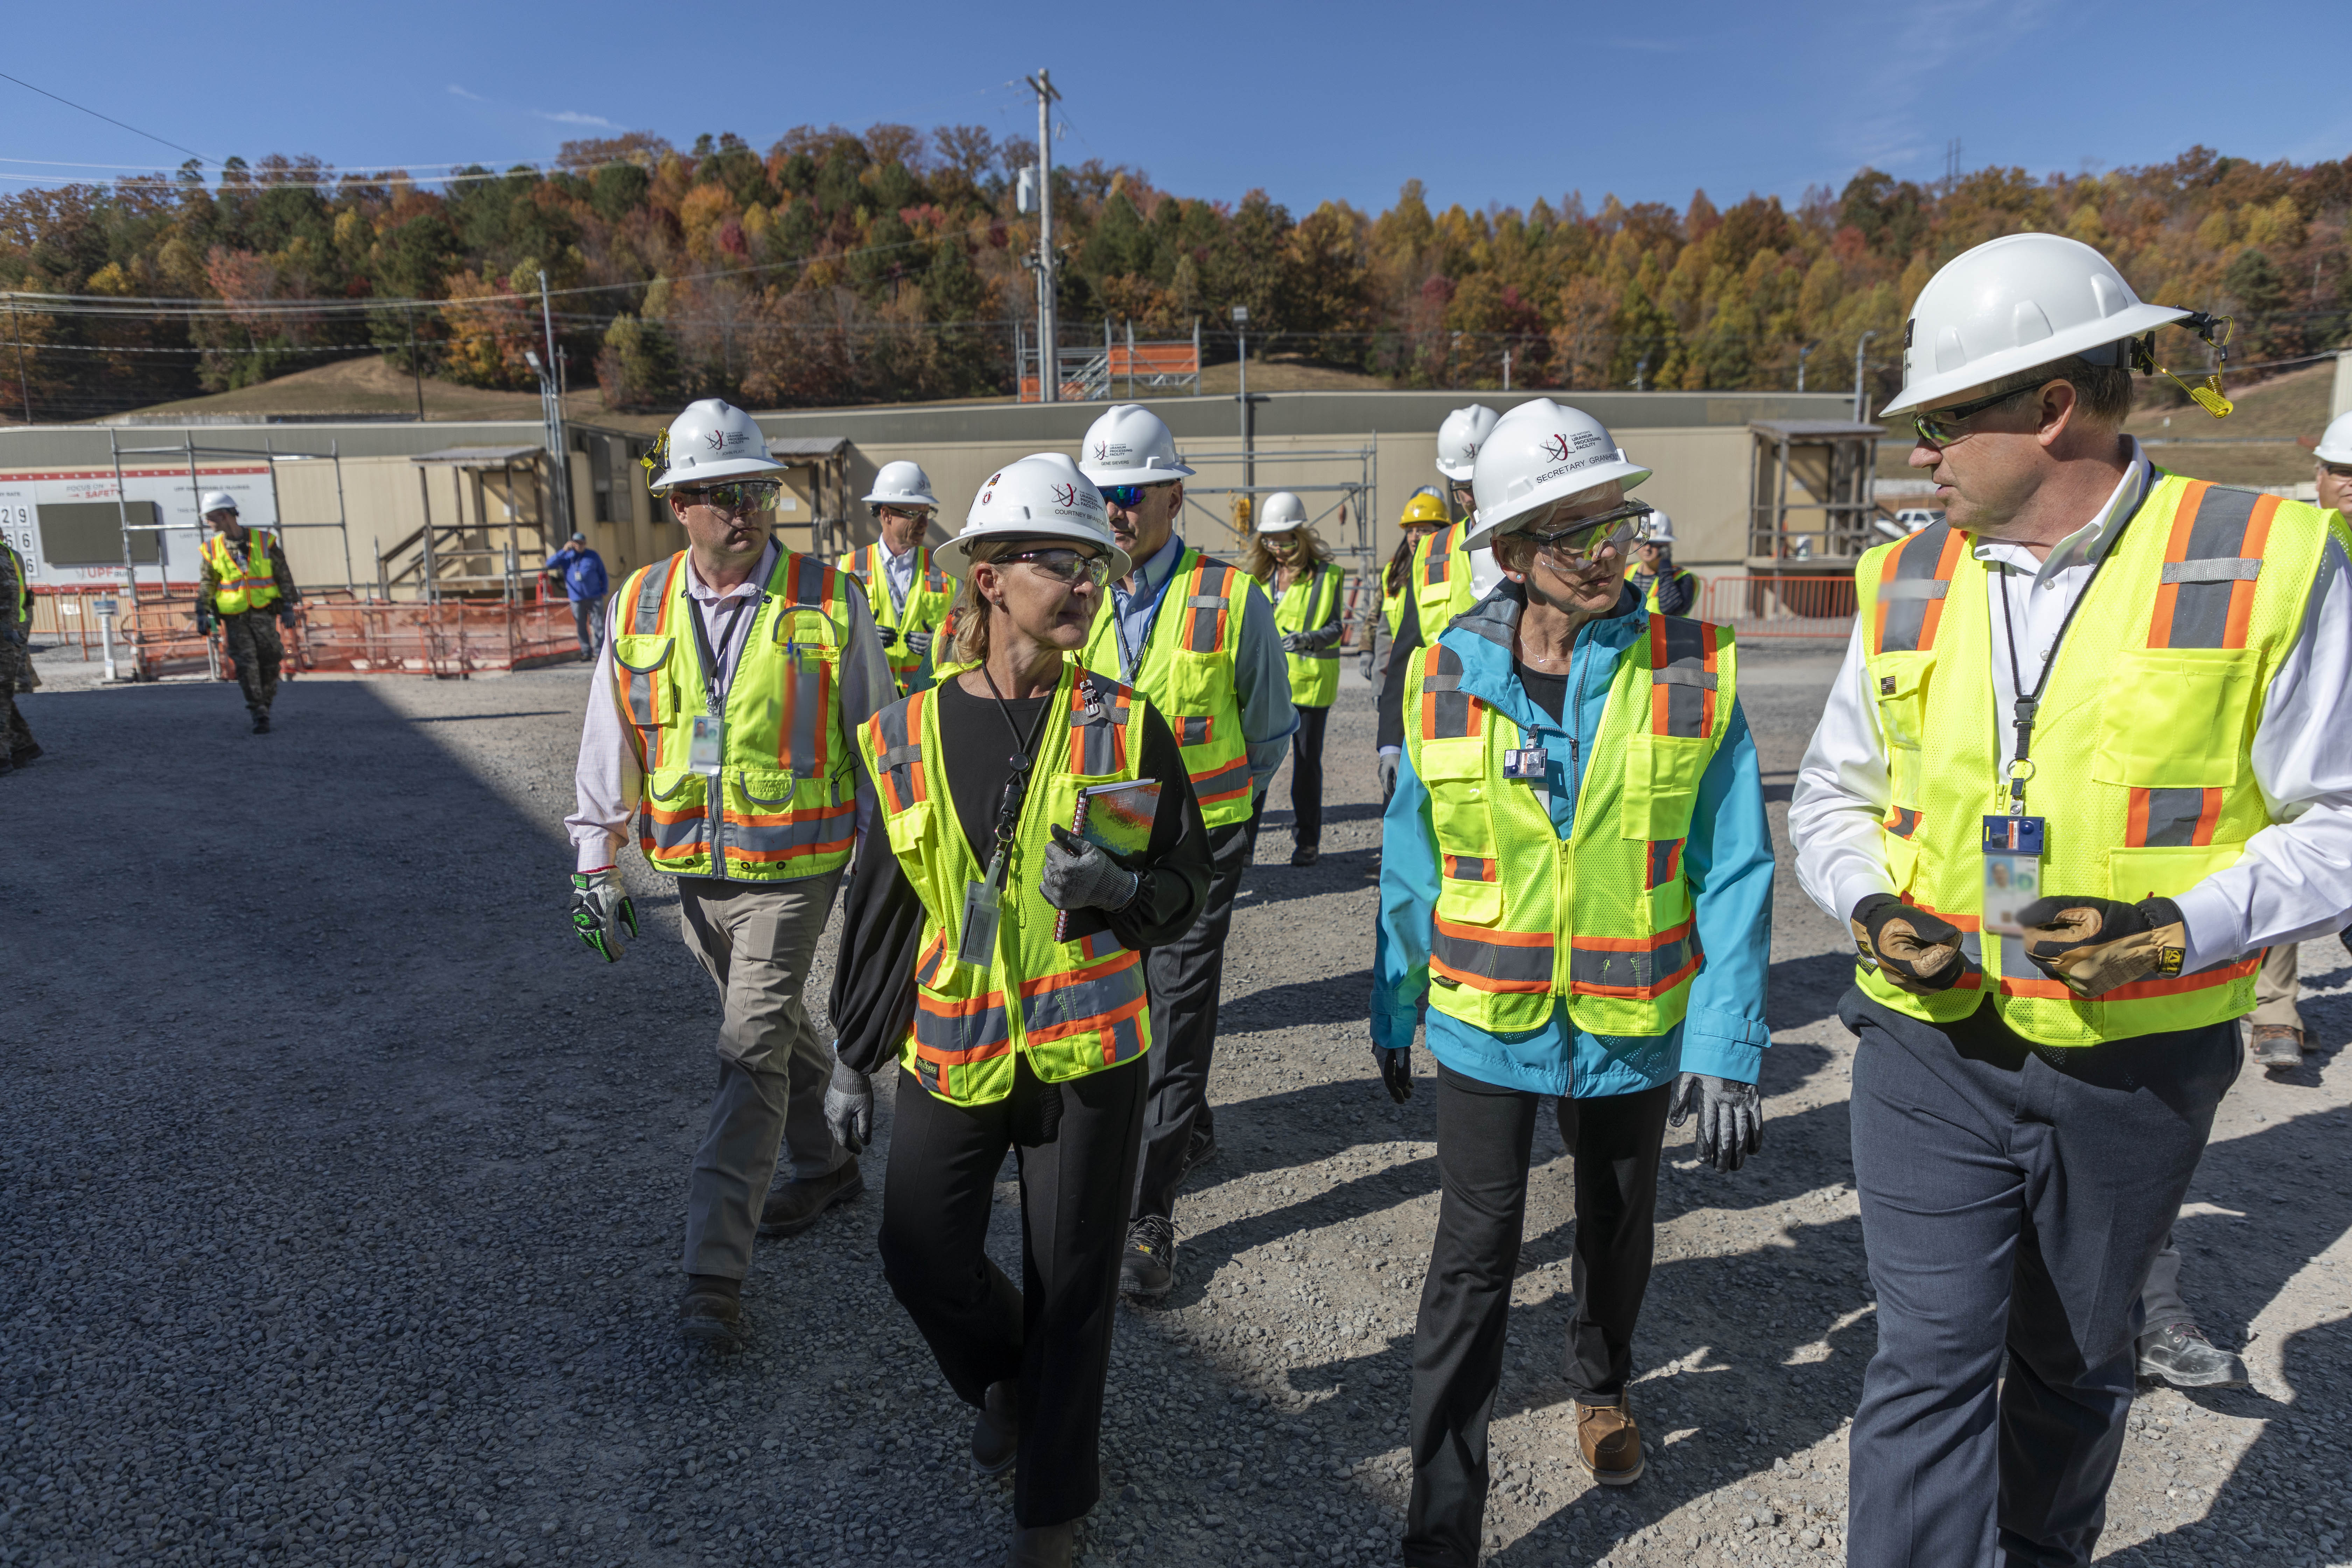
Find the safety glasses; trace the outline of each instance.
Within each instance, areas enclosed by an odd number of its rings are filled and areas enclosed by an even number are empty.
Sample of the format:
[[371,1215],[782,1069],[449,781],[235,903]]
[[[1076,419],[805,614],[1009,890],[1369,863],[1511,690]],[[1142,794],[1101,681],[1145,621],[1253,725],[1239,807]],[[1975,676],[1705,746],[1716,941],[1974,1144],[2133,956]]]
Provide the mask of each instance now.
[[1556,503],[1549,513],[1515,531],[1528,539],[1546,560],[1557,569],[1576,570],[1591,565],[1608,552],[1619,553],[1638,538],[1654,510],[1644,502],[1628,502],[1603,513],[1556,521],[1567,503]]
[[1262,540],[1269,550],[1285,554],[1299,547],[1300,542],[1296,533],[1282,532],[1261,535]]
[[697,489],[680,489],[672,492],[673,498],[692,505],[702,505],[737,515],[762,512],[772,509],[782,489],[777,482],[751,480],[725,483]]
[[2016,388],[1967,403],[1936,410],[1915,413],[1910,419],[1921,443],[1940,447],[1950,445],[1968,432],[1958,427],[1967,419],[1995,405],[2014,400],[2027,392],[2037,391],[2038,387]]
[[1107,504],[1127,510],[1134,510],[1148,492],[1166,487],[1162,485],[1121,484],[1098,486],[1098,490]]
[[1055,548],[1023,552],[998,558],[1003,562],[1019,562],[1029,565],[1042,574],[1068,586],[1075,586],[1082,580],[1090,580],[1097,588],[1108,581],[1111,564],[1107,557],[1069,549]]

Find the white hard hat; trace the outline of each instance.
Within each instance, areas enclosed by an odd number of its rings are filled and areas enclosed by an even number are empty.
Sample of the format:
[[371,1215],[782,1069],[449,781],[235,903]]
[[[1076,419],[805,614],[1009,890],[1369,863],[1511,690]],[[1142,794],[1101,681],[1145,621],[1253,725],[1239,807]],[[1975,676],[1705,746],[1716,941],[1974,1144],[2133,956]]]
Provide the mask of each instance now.
[[1513,408],[1498,421],[1478,452],[1473,478],[1476,509],[1461,542],[1465,549],[1492,544],[1495,537],[1518,521],[1555,502],[1616,479],[1629,491],[1649,478],[1652,471],[1630,461],[1601,422],[1580,410],[1537,398]]
[[224,510],[235,512],[239,510],[237,501],[228,492],[216,490],[204,493],[199,511],[205,515]]
[[1114,405],[1089,426],[1082,447],[1078,467],[1095,485],[1160,484],[1193,475],[1194,471],[1178,458],[1172,433],[1160,417],[1139,404]]
[[1255,524],[1258,533],[1281,533],[1294,531],[1307,524],[1307,508],[1301,498],[1291,492],[1280,491],[1267,497]]
[[1671,546],[1676,542],[1670,516],[1662,510],[1654,510],[1647,520],[1640,542],[1662,544]]
[[1500,416],[1485,405],[1474,405],[1451,412],[1441,425],[1437,438],[1436,468],[1449,480],[1470,481],[1479,449],[1496,426]]
[[657,496],[679,485],[710,483],[730,479],[777,476],[788,471],[769,454],[765,437],[748,414],[720,399],[705,399],[691,404],[667,428],[665,468],[647,488]]
[[1905,330],[1904,388],[1881,414],[1903,414],[2071,355],[2128,368],[2126,341],[2191,315],[2187,310],[2142,303],[2113,265],[2095,249],[2076,240],[2043,232],[2009,235],[1978,246],[1948,262],[1932,277],[1914,304]]
[[994,472],[982,485],[971,508],[962,531],[934,550],[933,560],[942,570],[961,577],[969,574],[971,546],[992,537],[1031,537],[1065,540],[1096,545],[1110,556],[1112,577],[1125,577],[1132,567],[1129,556],[1115,543],[1099,490],[1066,454],[1045,452],[1024,458]]
[[2352,412],[2335,418],[2326,428],[2314,452],[2315,458],[2322,462],[2336,464],[2352,464]]
[[897,460],[885,465],[878,470],[873,492],[862,498],[865,504],[937,509],[940,505],[932,494],[930,481],[919,464],[907,460]]

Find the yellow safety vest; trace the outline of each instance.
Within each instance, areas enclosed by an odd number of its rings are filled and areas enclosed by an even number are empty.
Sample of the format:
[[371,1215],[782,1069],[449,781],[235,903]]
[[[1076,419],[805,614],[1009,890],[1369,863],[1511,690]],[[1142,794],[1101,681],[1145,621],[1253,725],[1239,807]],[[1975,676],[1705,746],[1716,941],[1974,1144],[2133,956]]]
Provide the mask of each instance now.
[[1683,569],[1677,568],[1669,573],[1653,579],[1644,593],[1644,609],[1653,615],[1664,614],[1659,599],[1659,588],[1666,581],[1686,582],[1691,595],[1690,605],[1693,609],[1697,605],[1698,581],[1694,574]]
[[1476,604],[1469,553],[1461,548],[1461,541],[1470,525],[1465,521],[1453,523],[1430,534],[1414,546],[1410,581],[1423,645],[1434,644],[1453,619]]
[[[1337,565],[1320,564],[1294,580],[1274,606],[1276,629],[1286,635],[1319,629],[1329,621],[1337,609],[1344,574]],[[1286,653],[1286,660],[1294,704],[1304,707],[1328,708],[1336,699],[1341,650],[1337,647],[1307,654]]]
[[17,593],[17,615],[20,624],[29,626],[31,612],[31,595],[27,563],[24,555],[4,541],[0,541],[0,550],[5,550],[10,561]]
[[248,528],[242,557],[224,531],[210,534],[202,549],[203,558],[215,578],[215,608],[224,616],[268,607],[278,598],[270,554],[275,542],[272,535],[265,531]]
[[[2041,884],[2047,892],[2132,901],[2179,894],[2238,860],[2246,840],[2271,823],[2249,756],[2271,679],[2294,642],[2330,530],[2311,506],[2160,472],[2086,591],[2042,696],[2025,806],[2048,823]],[[1973,1014],[1988,993],[2006,1026],[2042,1046],[2070,1047],[2219,1023],[2251,1010],[2259,954],[2175,977],[2151,977],[2084,1002],[2026,959],[2020,938],[1982,942],[1982,817],[2008,810],[1998,732],[2011,715],[1995,712],[1988,574],[1967,534],[1942,522],[1863,556],[1855,577],[1867,671],[1890,773],[1891,806],[1880,830],[1880,849],[1895,891],[1963,931],[1968,969],[1951,991],[1917,997],[1864,970],[1859,984],[1885,1006],[1937,1024]]]
[[646,776],[639,822],[639,847],[651,866],[670,875],[776,882],[830,872],[847,862],[856,836],[855,763],[844,731],[838,673],[849,637],[848,578],[816,558],[782,549],[762,598],[737,636],[741,650],[724,706],[719,809],[708,798],[713,779],[688,767],[693,720],[708,710],[701,657],[692,625],[686,552],[636,571],[618,595],[614,674],[623,711],[636,730]]
[[1647,630],[1620,658],[1580,794],[1570,838],[1562,840],[1537,791],[1505,776],[1503,753],[1523,744],[1518,725],[1460,687],[1461,657],[1443,643],[1415,651],[1406,679],[1407,745],[1416,774],[1428,789],[1441,872],[1429,965],[1431,1005],[1439,1011],[1496,1035],[1541,1026],[1563,996],[1574,1025],[1593,1035],[1655,1037],[1684,1019],[1690,983],[1703,963],[1683,857],[1701,779],[1727,731],[1736,696],[1736,647],[1731,629],[1681,617],[1650,616]]
[[[1234,667],[1246,595],[1256,591],[1255,582],[1231,565],[1188,547],[1167,582],[1132,682],[1166,718],[1181,751],[1206,828],[1215,828],[1246,821],[1251,814],[1253,791],[1234,679]],[[1085,665],[1117,680],[1120,675],[1121,641],[1115,608],[1108,593],[1083,654]]]
[[[1010,858],[995,949],[985,965],[960,961],[966,888],[986,877],[961,826],[941,757],[936,691],[914,692],[879,713],[859,731],[859,752],[874,781],[889,845],[924,906],[924,932],[916,971],[917,1006],[899,1059],[932,1095],[960,1105],[1001,1101],[1012,1089],[1018,1053],[1026,1053],[1033,1072],[1046,1082],[1070,1079],[1131,1061],[1150,1049],[1151,1035],[1141,955],[1106,931],[1062,943],[1054,940],[1056,913],[1036,889],[1053,825],[1071,825],[1079,787],[1139,779],[1145,707],[1130,689],[1066,661],[1053,700],[1067,716],[1066,744],[1045,743],[1028,788]],[[1114,847],[1139,852],[1150,839],[1147,825],[1131,843]],[[1101,823],[1089,822],[1090,836],[1106,837]]]
[[903,610],[893,602],[884,566],[885,551],[878,542],[845,553],[838,563],[839,569],[858,578],[864,585],[873,619],[885,633],[886,654],[900,695],[932,683],[928,667],[941,655],[936,647],[929,657],[908,650],[904,633],[938,633],[952,608],[957,584],[936,566],[927,545],[917,545],[914,570]]
[[1381,610],[1389,637],[1393,640],[1400,627],[1404,605],[1412,593],[1412,567],[1409,560],[1403,584],[1392,592],[1386,590],[1386,567],[1382,568],[1381,580],[1383,589],[1381,603]]

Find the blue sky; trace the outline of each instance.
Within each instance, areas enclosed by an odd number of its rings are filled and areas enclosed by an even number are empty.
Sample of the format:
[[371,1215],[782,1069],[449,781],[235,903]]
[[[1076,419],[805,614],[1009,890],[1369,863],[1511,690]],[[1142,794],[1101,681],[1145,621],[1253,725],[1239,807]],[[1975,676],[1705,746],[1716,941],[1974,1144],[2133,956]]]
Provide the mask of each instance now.
[[[1956,136],[1965,167],[2019,163],[2036,174],[2164,160],[2198,141],[2239,156],[2305,162],[2352,153],[2352,95],[2315,69],[2344,40],[2344,4],[2059,5],[2013,0],[1923,0],[1871,7],[1706,3],[1583,8],[1512,1],[1475,9],[1376,1],[1344,8],[1210,1],[1183,6],[904,3],[695,7],[583,0],[566,5],[337,6],[246,0],[235,7],[136,5],[109,11],[100,33],[74,6],[18,7],[3,70],[211,158],[311,153],[341,168],[545,160],[568,138],[643,128],[686,144],[699,132],[733,131],[761,149],[794,123],[982,123],[1000,134],[1034,135],[1034,107],[1017,78],[1045,64],[1065,93],[1056,157],[1140,167],[1162,189],[1227,200],[1260,185],[1299,214],[1328,196],[1377,211],[1417,176],[1436,203],[1525,205],[1538,195],[1682,202],[1702,186],[1721,205],[1754,190],[1796,200],[1810,184],[1838,186],[1864,163],[1908,178],[1935,179]],[[65,173],[62,163],[173,167],[182,154],[0,80],[0,186]],[[2315,64],[2310,80],[2253,81],[2245,61]]]

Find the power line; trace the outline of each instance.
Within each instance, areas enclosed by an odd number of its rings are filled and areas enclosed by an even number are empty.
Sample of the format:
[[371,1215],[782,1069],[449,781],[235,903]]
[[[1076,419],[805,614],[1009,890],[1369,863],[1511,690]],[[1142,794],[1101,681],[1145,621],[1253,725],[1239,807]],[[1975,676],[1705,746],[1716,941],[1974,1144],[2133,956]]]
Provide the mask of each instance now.
[[185,153],[203,162],[217,164],[218,161],[208,158],[179,144],[135,127],[40,88],[1,71],[0,78],[141,136]]

